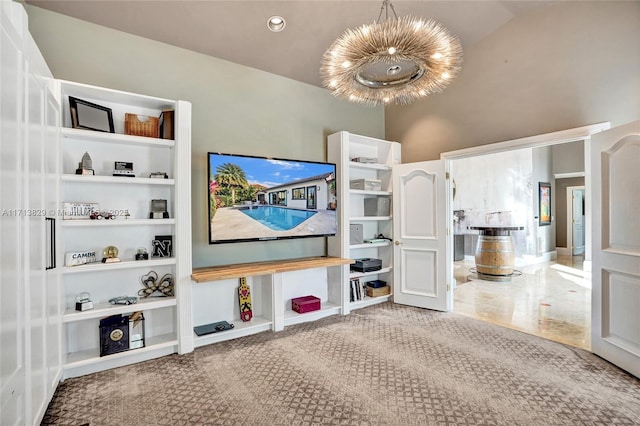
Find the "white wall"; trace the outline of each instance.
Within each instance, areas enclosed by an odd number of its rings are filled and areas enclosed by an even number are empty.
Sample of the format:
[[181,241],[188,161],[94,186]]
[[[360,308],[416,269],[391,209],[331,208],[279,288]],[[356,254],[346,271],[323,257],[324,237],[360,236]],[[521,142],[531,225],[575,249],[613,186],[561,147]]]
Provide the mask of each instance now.
[[454,234],[477,233],[466,228],[470,226],[524,226],[525,230],[512,232],[516,257],[535,254],[533,247],[535,241],[532,235],[532,220],[534,208],[532,178],[532,150],[530,148],[487,155],[480,157],[461,158],[452,162],[452,176],[456,184],[456,194],[453,204],[453,210],[458,212],[454,224]]
[[585,172],[585,158],[584,141],[576,141],[576,142],[554,145],[551,148],[552,153],[553,171],[554,174],[572,173]]
[[341,130],[384,139],[383,107],[371,108],[337,100],[327,90],[169,45],[124,33],[27,5],[30,30],[54,75],[57,78],[172,99],[191,101],[193,110],[192,152],[193,262],[195,267],[262,260],[320,255],[325,255],[325,240],[321,238],[269,242],[208,245],[207,163],[205,154],[210,151],[316,161],[326,161],[326,136]]
[[[547,146],[532,149],[532,161],[533,167],[532,181],[534,192],[533,202],[534,204],[534,213],[532,217],[533,229],[533,234],[536,239],[535,250],[535,254],[539,256],[555,251],[556,243],[555,239],[556,231],[556,219],[555,215],[556,205],[554,198],[556,193],[555,182],[553,176],[552,167],[551,146]],[[539,226],[539,183],[551,183],[551,225]]]
[[439,153],[609,121],[614,126],[640,119],[640,1],[559,1],[534,10],[529,14],[514,19],[473,47],[465,46],[463,70],[445,91],[408,106],[391,106],[386,108],[386,138],[402,143],[403,161],[416,161],[440,158]]

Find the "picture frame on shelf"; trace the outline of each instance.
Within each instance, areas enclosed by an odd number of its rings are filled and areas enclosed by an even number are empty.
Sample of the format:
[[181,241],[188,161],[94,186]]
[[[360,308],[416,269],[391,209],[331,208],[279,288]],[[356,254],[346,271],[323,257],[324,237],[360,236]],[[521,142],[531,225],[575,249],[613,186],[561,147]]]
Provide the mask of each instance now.
[[539,182],[539,226],[547,226],[551,225],[551,184],[544,182]]
[[111,133],[115,133],[112,110],[110,108],[95,104],[75,97],[69,96],[69,103],[72,125],[73,128],[84,129]]

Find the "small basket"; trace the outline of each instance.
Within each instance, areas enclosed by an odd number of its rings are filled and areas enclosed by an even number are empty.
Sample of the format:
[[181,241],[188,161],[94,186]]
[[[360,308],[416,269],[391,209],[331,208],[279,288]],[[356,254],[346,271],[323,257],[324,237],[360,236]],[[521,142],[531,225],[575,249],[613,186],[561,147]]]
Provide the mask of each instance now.
[[125,113],[125,134],[129,135],[140,136],[155,138],[159,138],[159,118],[155,117]]

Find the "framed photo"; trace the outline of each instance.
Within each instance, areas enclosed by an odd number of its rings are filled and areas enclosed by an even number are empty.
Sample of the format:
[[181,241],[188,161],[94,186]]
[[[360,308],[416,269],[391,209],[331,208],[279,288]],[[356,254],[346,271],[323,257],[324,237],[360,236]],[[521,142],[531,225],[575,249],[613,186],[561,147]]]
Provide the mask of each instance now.
[[292,191],[292,199],[295,200],[303,200],[306,198],[305,195],[306,192],[304,187],[300,187],[302,188],[293,188]]
[[551,184],[549,183],[539,182],[539,226],[547,226],[551,224]]
[[104,132],[115,133],[112,112],[110,108],[105,107],[70,96],[69,97],[69,102],[72,124],[72,128],[77,128]]

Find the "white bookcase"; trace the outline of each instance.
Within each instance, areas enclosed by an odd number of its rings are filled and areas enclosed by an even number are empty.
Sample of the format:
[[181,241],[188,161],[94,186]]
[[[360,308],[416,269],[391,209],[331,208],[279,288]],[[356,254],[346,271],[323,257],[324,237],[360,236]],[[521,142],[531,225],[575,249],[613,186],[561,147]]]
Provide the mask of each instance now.
[[[58,221],[57,255],[58,271],[62,278],[64,335],[63,340],[63,377],[72,377],[178,352],[185,353],[193,350],[191,307],[191,256],[190,143],[191,103],[157,98],[65,81],[57,81],[63,109],[60,149],[59,219],[65,202],[97,203],[100,210],[112,211],[117,217],[113,220],[67,219]],[[99,319],[113,315],[130,313],[142,310],[145,320],[145,347],[100,357]],[[69,101],[69,95],[112,110],[115,133],[72,128]],[[124,129],[125,113],[157,117],[165,110],[174,110],[174,140],[126,135]],[[149,297],[131,305],[111,305],[108,300],[119,295],[137,296],[142,286],[141,277],[154,270],[159,276],[173,274],[175,297]],[[120,263],[97,263],[75,266],[65,265],[65,252],[95,251],[100,261],[104,247],[112,245],[118,247]],[[152,242],[156,236],[172,236],[172,256],[154,257]],[[152,199],[166,199],[169,218],[149,219]],[[117,161],[133,163],[135,177],[113,177],[114,165]],[[80,312],[75,310],[76,295],[88,291],[95,306],[91,310]],[[76,170],[85,152],[90,154],[95,175],[77,175]],[[146,248],[150,260],[134,260],[138,248]],[[166,172],[168,179],[149,178],[151,172]]]
[[[373,258],[382,260],[382,269],[370,272],[353,272],[348,265],[340,268],[339,273],[333,277],[343,283],[345,306],[344,313],[348,314],[352,310],[357,309],[386,301],[392,299],[392,294],[376,297],[362,297],[358,300],[352,301],[350,286],[351,279],[358,278],[361,284],[374,280],[383,280],[393,289],[393,249],[392,194],[392,165],[401,163],[400,144],[341,131],[328,137],[328,161],[336,163],[338,184],[337,195],[338,201],[339,235],[328,239],[328,255],[354,259]],[[376,182],[375,188],[366,185],[364,189],[353,189],[352,181]],[[358,237],[360,232],[352,232],[352,226],[362,230],[362,242]],[[382,209],[370,207],[380,204]],[[378,242],[367,242],[376,238]],[[369,208],[365,208],[365,203],[369,204]]]

